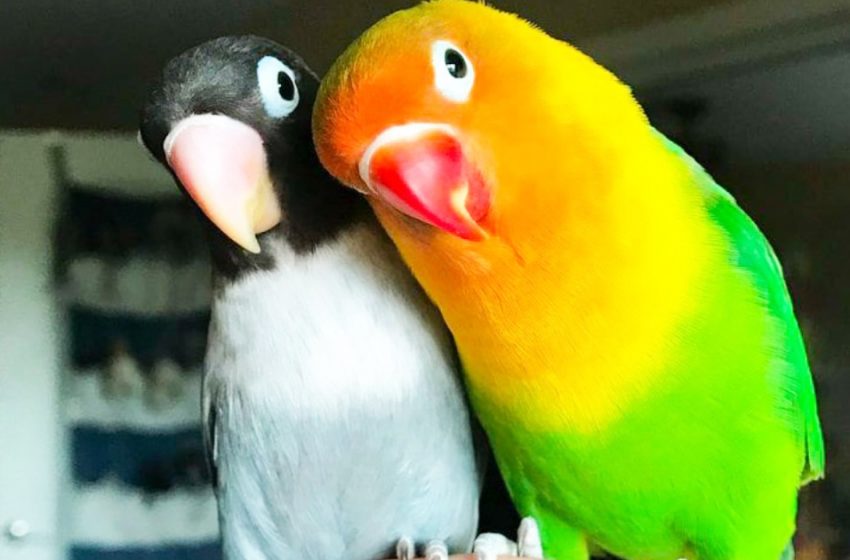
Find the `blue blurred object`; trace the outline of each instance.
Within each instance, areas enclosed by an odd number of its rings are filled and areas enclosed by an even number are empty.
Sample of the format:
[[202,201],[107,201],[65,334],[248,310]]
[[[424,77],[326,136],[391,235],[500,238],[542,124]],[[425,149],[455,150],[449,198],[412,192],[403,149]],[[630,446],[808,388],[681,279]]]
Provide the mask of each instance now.
[[175,545],[152,548],[129,548],[111,549],[75,546],[71,549],[70,560],[219,560],[221,556],[220,547],[216,544],[204,544],[202,545]]
[[196,428],[169,433],[142,433],[126,431],[110,431],[87,427],[77,427],[72,430],[71,439],[73,474],[75,482],[82,484],[89,484],[99,482],[108,477],[116,478],[127,485],[144,488],[144,471],[150,471],[155,465],[167,465],[177,458],[190,452],[204,449],[200,429]]

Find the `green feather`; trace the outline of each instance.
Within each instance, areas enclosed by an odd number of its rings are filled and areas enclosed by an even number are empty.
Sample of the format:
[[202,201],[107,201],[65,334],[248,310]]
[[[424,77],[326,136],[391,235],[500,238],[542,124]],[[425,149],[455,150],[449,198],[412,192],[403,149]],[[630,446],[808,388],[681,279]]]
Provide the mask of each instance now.
[[806,453],[806,461],[801,477],[803,483],[823,477],[825,465],[824,443],[818,415],[813,382],[802,338],[794,312],[790,296],[783,278],[782,268],[774,251],[758,227],[737,204],[734,198],[711,178],[700,165],[677,145],[659,133],[669,150],[688,163],[696,176],[702,179],[699,183],[705,195],[705,203],[711,217],[722,229],[728,237],[734,252],[734,264],[749,273],[756,288],[764,298],[766,307],[778,323],[783,327],[788,366],[782,372],[778,380],[780,389],[784,392],[787,409],[783,412],[797,433]]
[[695,289],[695,310],[682,320],[658,364],[667,382],[629,407],[622,420],[595,434],[522,429],[522,417],[506,417],[474,383],[470,387],[473,403],[488,431],[501,470],[521,514],[538,518],[547,557],[563,560],[586,558],[588,545],[597,545],[619,556],[638,558],[686,556],[703,560],[777,559],[794,531],[797,490],[801,484],[824,475],[824,453],[813,384],[801,336],[778,261],[763,235],[730,195],[677,146],[662,136],[663,144],[690,172],[681,187],[701,192],[702,215],[715,233],[712,267]]

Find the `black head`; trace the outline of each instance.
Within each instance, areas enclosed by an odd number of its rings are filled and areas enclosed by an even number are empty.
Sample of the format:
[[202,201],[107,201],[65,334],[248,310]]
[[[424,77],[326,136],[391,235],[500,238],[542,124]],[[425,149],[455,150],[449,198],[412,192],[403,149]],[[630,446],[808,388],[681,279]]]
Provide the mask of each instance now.
[[253,36],[218,38],[189,49],[166,64],[159,83],[152,92],[142,112],[140,131],[144,144],[155,157],[167,166],[162,144],[175,125],[191,115],[214,114],[226,115],[251,126],[267,141],[282,140],[288,133],[309,133],[311,113],[319,81],[300,57],[288,49],[270,40]]
[[[310,250],[361,216],[364,202],[339,185],[321,168],[312,142],[311,114],[319,80],[296,53],[270,40],[252,36],[218,38],[195,47],[172,59],[164,68],[160,82],[151,93],[141,115],[140,136],[148,151],[172,172],[181,188],[196,202],[213,225],[213,251],[219,268],[264,268],[274,263],[260,249],[271,237],[282,236],[296,251]],[[238,208],[251,207],[250,216]],[[242,173],[246,167],[252,168],[252,174]]]

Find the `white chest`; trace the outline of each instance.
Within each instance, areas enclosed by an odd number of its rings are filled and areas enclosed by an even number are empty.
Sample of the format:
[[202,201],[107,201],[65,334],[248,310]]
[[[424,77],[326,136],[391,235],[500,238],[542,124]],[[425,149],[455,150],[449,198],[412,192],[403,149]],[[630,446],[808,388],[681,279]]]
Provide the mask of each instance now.
[[385,403],[407,398],[422,382],[439,386],[450,380],[452,361],[449,340],[436,314],[411,278],[388,241],[366,226],[345,233],[335,242],[322,247],[308,255],[298,255],[283,246],[275,247],[277,267],[273,271],[251,272],[219,293],[213,311],[207,369],[210,379],[238,386],[260,400],[268,399],[297,412],[335,411],[366,399]]

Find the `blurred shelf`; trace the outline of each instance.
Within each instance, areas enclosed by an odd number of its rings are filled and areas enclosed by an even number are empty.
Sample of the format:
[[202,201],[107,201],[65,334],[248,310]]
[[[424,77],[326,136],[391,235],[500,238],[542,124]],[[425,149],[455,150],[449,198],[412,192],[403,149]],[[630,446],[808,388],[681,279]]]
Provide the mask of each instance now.
[[161,495],[147,495],[113,481],[75,488],[72,495],[73,511],[71,518],[70,541],[73,546],[83,548],[116,549],[150,548],[159,549],[175,546],[199,546],[218,543],[218,523],[215,499],[211,490],[177,489]]

